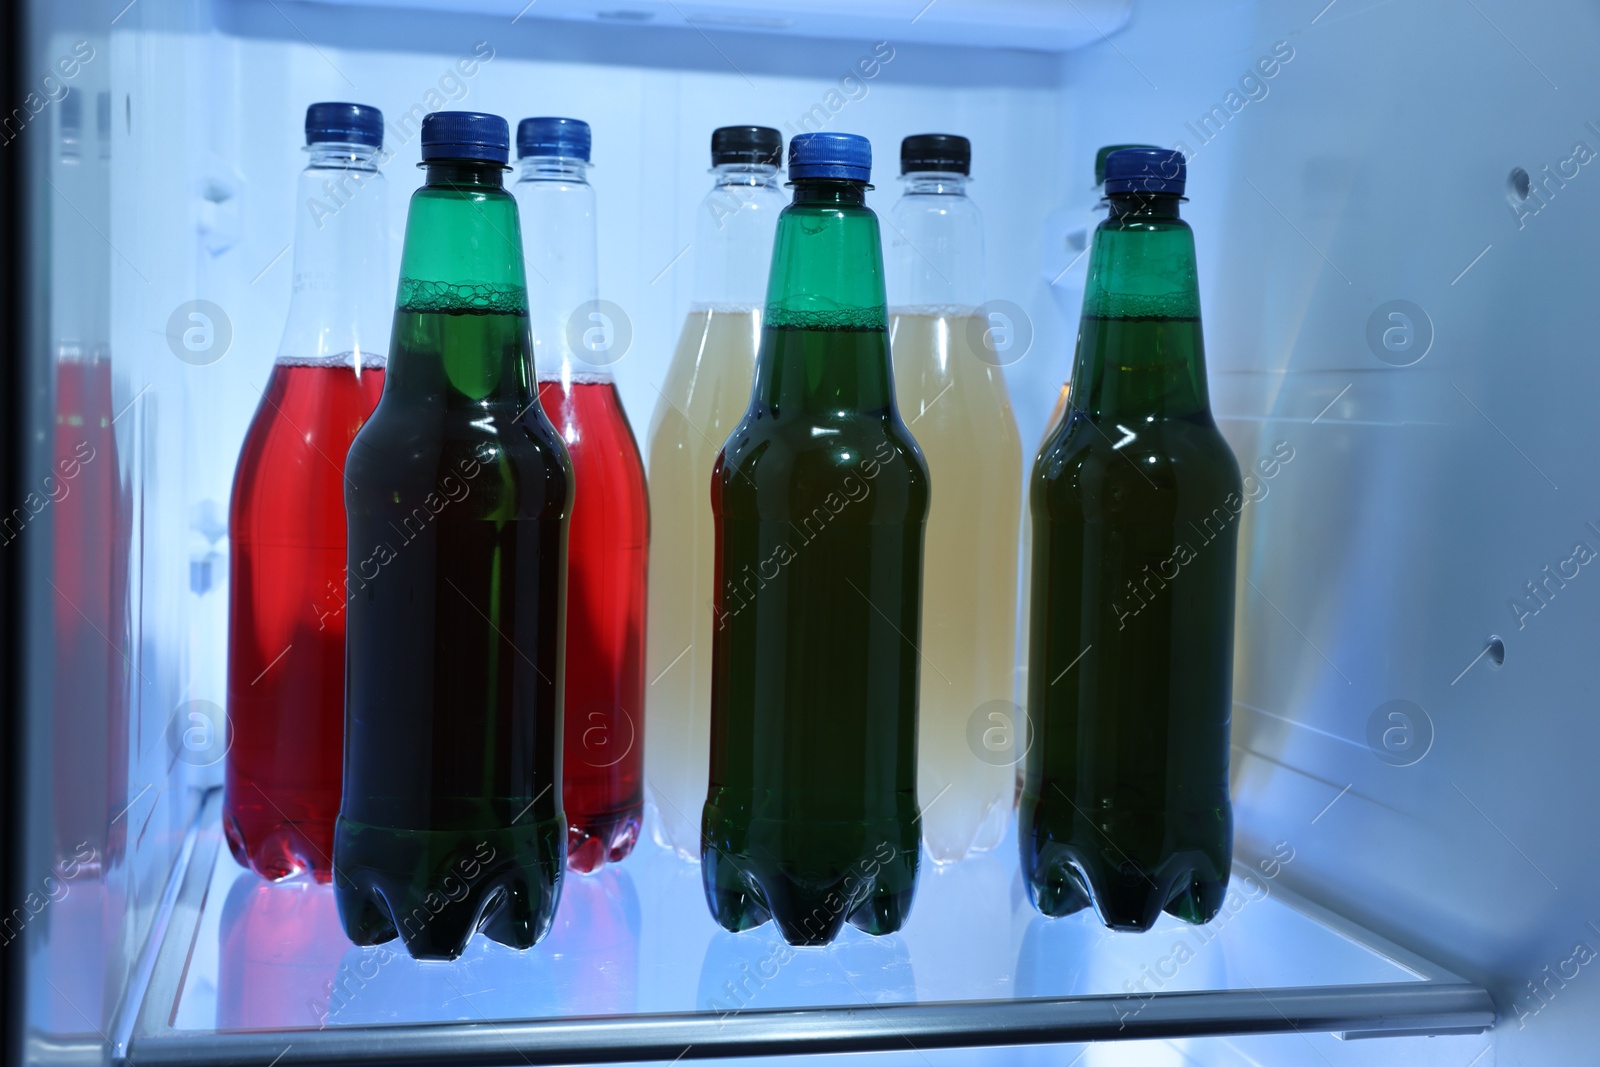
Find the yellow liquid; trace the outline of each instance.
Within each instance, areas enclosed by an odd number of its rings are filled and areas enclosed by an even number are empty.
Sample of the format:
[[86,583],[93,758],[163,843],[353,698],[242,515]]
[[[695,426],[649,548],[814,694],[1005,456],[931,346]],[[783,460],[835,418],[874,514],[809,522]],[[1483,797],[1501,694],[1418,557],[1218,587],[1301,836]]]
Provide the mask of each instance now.
[[1021,458],[1019,438],[1001,369],[979,358],[972,345],[984,329],[969,314],[947,309],[902,309],[891,315],[891,346],[899,411],[922,449],[929,469],[932,494],[925,539],[921,648],[918,787],[924,841],[932,860],[942,864],[997,845],[1004,835],[1013,803],[1015,769],[973,740],[972,723],[979,722],[978,737],[997,723],[991,716],[1014,701],[1018,530],[1021,513]]
[[700,857],[700,819],[708,787],[714,572],[714,529],[709,487],[717,455],[749,405],[761,319],[761,309],[716,307],[692,309],[686,320],[650,426],[648,478],[652,527],[649,560],[646,657],[646,782],[656,813],[656,837],[661,844],[692,860]]

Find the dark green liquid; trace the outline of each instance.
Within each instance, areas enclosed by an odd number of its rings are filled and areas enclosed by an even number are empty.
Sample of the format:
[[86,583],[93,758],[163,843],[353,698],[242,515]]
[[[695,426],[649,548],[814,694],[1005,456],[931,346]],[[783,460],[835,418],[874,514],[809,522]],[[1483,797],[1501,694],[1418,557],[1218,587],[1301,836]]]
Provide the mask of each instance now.
[[1161,318],[1086,318],[1082,322],[1079,368],[1103,366],[1105,373],[1074,387],[1073,408],[1036,461],[1030,491],[1033,543],[1028,711],[1034,734],[1018,816],[1023,874],[1036,907],[1049,916],[1065,915],[1093,903],[1105,924],[1117,929],[1148,929],[1163,910],[1192,923],[1214,917],[1227,888],[1233,827],[1227,784],[1236,544],[1243,489],[1237,464],[1205,406],[1199,321]]
[[846,921],[874,935],[898,930],[910,910],[920,845],[916,783],[916,720],[922,545],[929,493],[926,467],[893,407],[884,329],[807,329],[768,326],[764,332],[753,405],[725,448],[712,479],[717,530],[710,790],[703,816],[703,877],[712,914],[727,930],[746,930],[772,918],[789,944],[828,944]]
[[341,916],[351,940],[366,945],[400,936],[415,958],[455,958],[478,927],[497,941],[525,949],[545,934],[555,911],[566,836],[559,775],[566,529],[571,476],[564,448],[533,398],[527,375],[527,314],[402,309],[396,315],[388,380],[381,403],[352,446],[345,472],[349,554],[345,776],[333,866]]

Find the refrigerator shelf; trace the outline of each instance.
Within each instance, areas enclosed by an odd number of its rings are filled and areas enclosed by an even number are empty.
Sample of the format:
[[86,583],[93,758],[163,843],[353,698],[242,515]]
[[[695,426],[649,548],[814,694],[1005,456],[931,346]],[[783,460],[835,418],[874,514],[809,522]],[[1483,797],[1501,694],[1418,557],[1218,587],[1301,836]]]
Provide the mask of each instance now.
[[1301,1032],[1357,1037],[1478,1033],[1493,1026],[1496,1012],[1485,990],[1297,898],[1275,880],[1293,849],[1255,867],[1237,863],[1224,910],[1208,927],[1189,927],[1167,917],[1143,935],[1111,933],[1087,912],[1052,921],[1036,914],[1021,893],[1012,837],[994,851],[942,869],[925,864],[912,917],[898,935],[874,939],[851,929],[827,949],[790,949],[769,925],[737,936],[718,929],[705,910],[697,867],[644,839],[628,860],[592,876],[568,875],[554,928],[542,944],[522,954],[476,937],[464,957],[451,963],[418,963],[392,944],[357,949],[340,932],[331,888],[302,881],[270,884],[237,867],[222,841],[219,789],[205,795],[146,954],[147,970],[130,996],[113,1057],[118,1065],[496,1064],[673,1061],[759,1055],[993,1047],[1091,1041]]
[[935,43],[965,47],[1020,49],[1064,53],[1102,41],[1125,26],[1132,16],[1133,0],[1074,0],[1066,5],[1056,0],[945,0],[936,4],[921,0],[816,0],[803,5],[784,0],[613,0],[599,7],[589,0],[436,0],[321,0],[330,5],[415,10],[445,10],[457,15],[469,12],[507,21],[534,35],[539,24],[560,21],[598,24],[609,28],[648,32],[661,29],[706,33],[730,33],[856,41],[881,39],[898,43]]

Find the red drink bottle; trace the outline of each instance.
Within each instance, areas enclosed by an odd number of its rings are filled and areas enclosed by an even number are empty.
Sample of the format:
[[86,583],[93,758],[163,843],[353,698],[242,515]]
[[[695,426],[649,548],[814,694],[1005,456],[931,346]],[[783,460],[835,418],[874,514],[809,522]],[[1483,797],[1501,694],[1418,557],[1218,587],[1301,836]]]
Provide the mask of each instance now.
[[231,851],[238,861],[271,880],[310,870],[320,883],[330,880],[334,822],[340,806],[344,703],[346,525],[344,503],[344,465],[348,447],[382,394],[392,288],[387,265],[386,194],[377,163],[382,137],[381,113],[364,105],[323,103],[310,106],[305,124],[310,162],[299,180],[292,303],[279,353],[244,441],[235,475],[229,522],[231,540],[228,711],[232,742],[227,755],[223,822]]
[[571,457],[576,487],[569,537],[563,768],[563,801],[568,823],[568,867],[585,874],[628,855],[638,836],[643,810],[643,722],[645,598],[649,515],[643,463],[607,365],[623,353],[615,322],[598,304],[594,191],[585,178],[591,150],[589,125],[572,119],[523,119],[518,128],[519,179],[513,189],[521,208],[528,266],[529,296],[541,405],[562,436]]

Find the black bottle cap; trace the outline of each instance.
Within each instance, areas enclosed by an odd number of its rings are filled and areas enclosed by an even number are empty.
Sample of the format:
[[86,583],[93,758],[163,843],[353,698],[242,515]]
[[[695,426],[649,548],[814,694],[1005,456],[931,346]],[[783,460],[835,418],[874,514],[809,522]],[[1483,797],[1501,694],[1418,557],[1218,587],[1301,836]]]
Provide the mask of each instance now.
[[904,137],[901,148],[901,174],[931,171],[970,175],[971,149],[970,141],[966,137],[949,134],[925,134]]
[[784,144],[782,134],[776,129],[754,125],[721,127],[715,130],[711,138],[711,158],[713,166],[742,163],[747,164],[781,166]]

